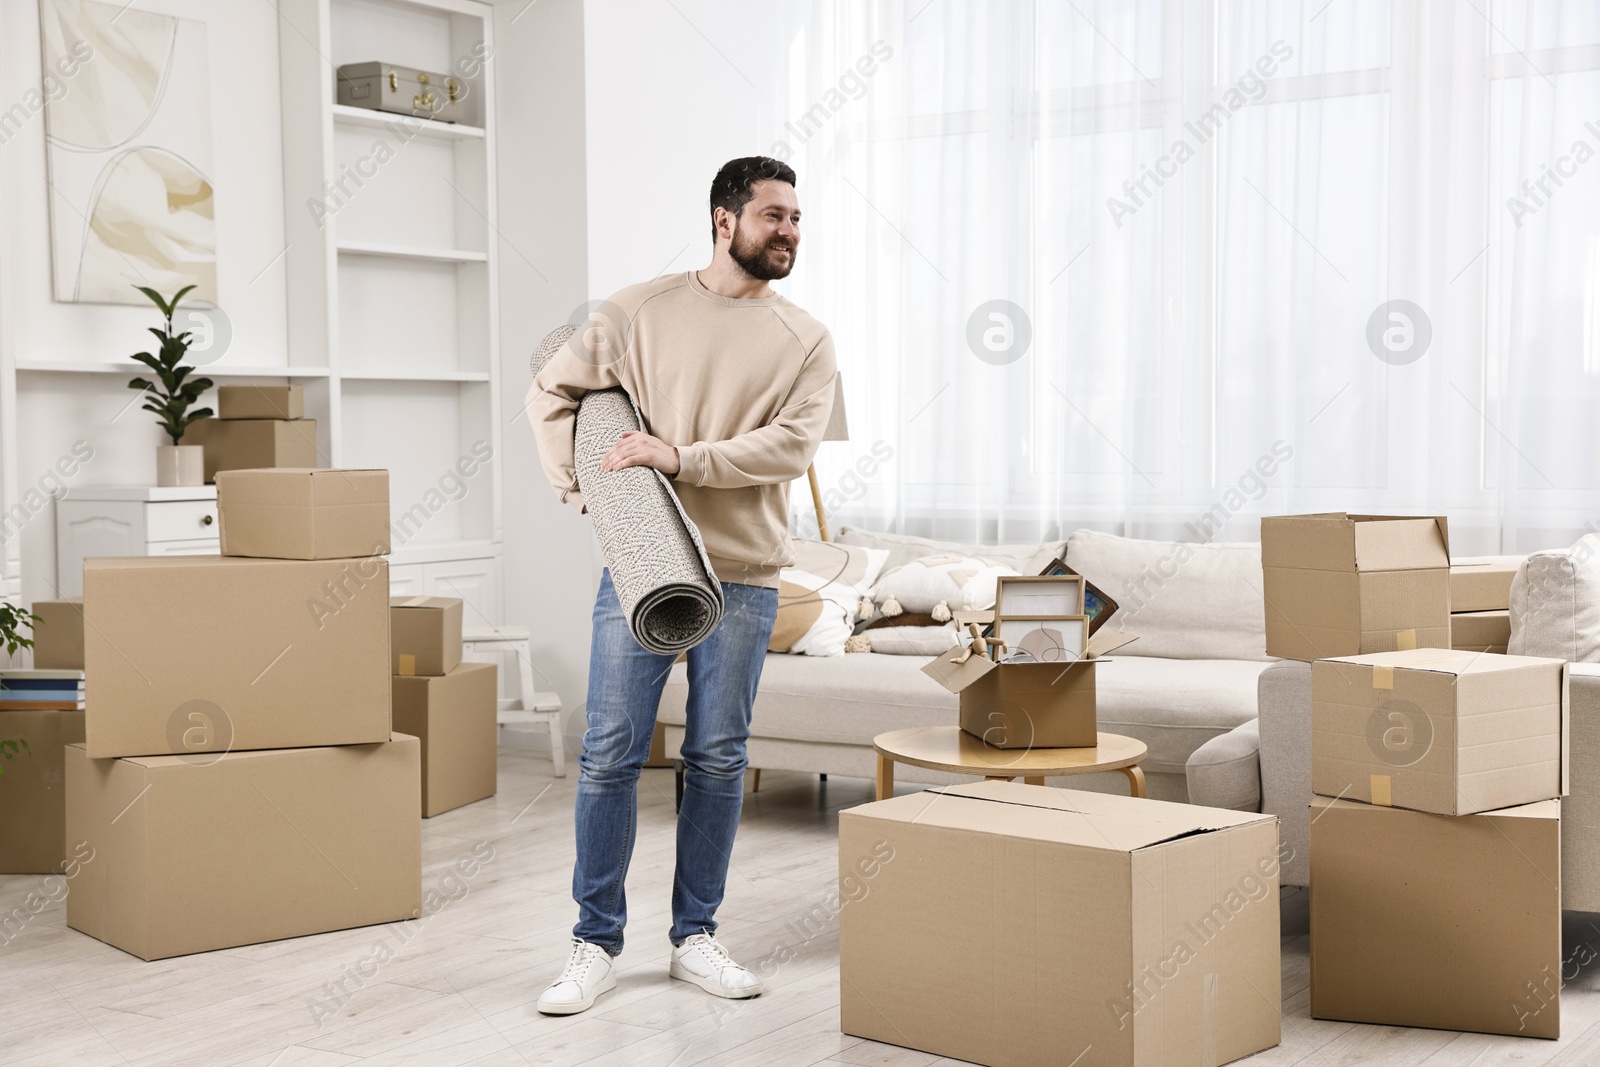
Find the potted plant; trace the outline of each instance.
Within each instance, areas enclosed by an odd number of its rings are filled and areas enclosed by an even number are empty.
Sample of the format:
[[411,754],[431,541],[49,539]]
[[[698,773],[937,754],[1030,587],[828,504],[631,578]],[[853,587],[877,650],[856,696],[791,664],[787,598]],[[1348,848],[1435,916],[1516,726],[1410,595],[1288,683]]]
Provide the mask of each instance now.
[[[7,655],[12,657],[19,648],[32,648],[33,641],[22,633],[25,628],[30,631],[38,616],[8,603],[0,602],[0,644],[4,645]],[[0,757],[8,761],[20,753],[31,755],[31,750],[26,739],[13,739],[0,737]],[[4,767],[0,765],[0,776],[4,776]]]
[[141,408],[154,414],[173,444],[157,447],[157,486],[198,486],[204,483],[203,446],[181,444],[188,423],[213,415],[211,408],[190,409],[214,383],[207,377],[188,377],[195,368],[183,363],[193,338],[189,331],[173,334],[173,317],[181,299],[196,286],[191,285],[180,290],[168,301],[153,289],[141,286],[136,287],[160,309],[165,319],[163,328],[149,328],[160,342],[159,353],[139,352],[130,357],[155,371],[156,381],[134,376],[128,387],[151,393]]

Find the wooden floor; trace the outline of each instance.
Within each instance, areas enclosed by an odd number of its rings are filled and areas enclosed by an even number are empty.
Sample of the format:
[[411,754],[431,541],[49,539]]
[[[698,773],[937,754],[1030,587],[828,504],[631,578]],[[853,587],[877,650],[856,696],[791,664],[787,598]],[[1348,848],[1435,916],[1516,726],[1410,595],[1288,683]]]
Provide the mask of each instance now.
[[[162,1065],[286,1067],[586,1064],[590,1067],[849,1064],[917,1067],[951,1061],[838,1033],[837,927],[813,935],[796,925],[834,886],[836,811],[871,799],[871,782],[770,772],[747,802],[720,922],[723,943],[748,963],[785,948],[794,956],[769,982],[769,994],[747,1002],[722,1001],[667,977],[670,875],[674,850],[671,772],[645,771],[637,848],[630,876],[629,942],[620,962],[619,986],[587,1014],[562,1019],[540,1016],[533,1002],[564,960],[575,908],[569,897],[575,776],[557,780],[537,752],[502,749],[500,796],[424,822],[424,890],[443,889],[456,899],[417,923],[360,929],[147,964],[65,927],[63,904],[45,909],[0,951],[0,1063],[81,1067]],[[1569,984],[1563,997],[1563,1040],[1555,1042],[1322,1022],[1308,1019],[1305,892],[1284,894],[1283,1045],[1242,1062],[1261,1067],[1373,1064],[1448,1067],[1524,1067],[1600,1064],[1600,986],[1596,967]],[[494,856],[466,885],[440,884],[444,871],[487,841]],[[8,912],[44,882],[41,877],[0,876],[0,913]],[[1583,916],[1569,916],[1569,943],[1600,937]],[[376,944],[395,946],[406,928],[411,938],[380,965]]]

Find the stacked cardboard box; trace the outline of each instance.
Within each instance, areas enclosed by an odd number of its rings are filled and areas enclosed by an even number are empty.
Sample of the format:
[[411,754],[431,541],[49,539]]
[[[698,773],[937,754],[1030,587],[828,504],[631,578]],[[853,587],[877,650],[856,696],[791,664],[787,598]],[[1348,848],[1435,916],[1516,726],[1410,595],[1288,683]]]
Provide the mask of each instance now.
[[1001,1067],[1058,1064],[1225,1063],[1279,1044],[1281,1023],[1277,826],[1273,816],[1002,782],[935,788],[841,811],[838,898],[841,1028],[845,1033],[949,1058]]
[[1449,646],[1451,609],[1447,523],[1444,517],[1367,516],[1331,513],[1263,518],[1260,528],[1264,586],[1266,649],[1268,656],[1305,661],[1396,650]]
[[459,598],[412,596],[391,599],[391,661],[395,728],[418,737],[422,745],[421,815],[430,817],[494,795],[497,789],[498,719],[497,668],[492,664],[462,662],[462,602]]
[[267,386],[237,385],[218,388],[218,417],[194,421],[185,432],[184,443],[204,446],[204,481],[213,482],[218,472],[238,469],[316,467],[318,455],[316,447],[317,421],[304,418],[303,386],[295,385]]
[[1451,648],[1505,654],[1509,643],[1511,628],[1509,610],[1510,589],[1523,557],[1501,556],[1452,563],[1450,574],[1451,604]]
[[36,601],[30,609],[37,617],[32,629],[34,670],[0,671],[0,741],[15,742],[16,751],[0,764],[0,854],[0,873],[58,874],[64,861],[65,815],[64,773],[65,745],[84,740],[83,683],[83,629],[81,597],[72,600]]
[[1311,1013],[1316,1018],[1558,1038],[1561,953],[1559,797],[1567,792],[1566,664],[1561,661],[1441,649],[1418,649],[1316,661],[1312,670],[1311,943]]
[[[66,746],[66,839],[81,861],[66,910],[69,925],[148,960],[410,917],[420,914],[419,742],[391,731],[387,561],[370,549],[388,544],[386,471],[261,471],[228,472],[218,483],[218,508],[225,530],[253,545],[258,556],[91,558],[84,563],[84,651],[87,697],[84,741]],[[283,483],[336,478],[367,507],[340,510],[316,490],[297,495]],[[243,504],[281,493],[270,521]],[[338,558],[305,558],[308,543],[349,552]]]

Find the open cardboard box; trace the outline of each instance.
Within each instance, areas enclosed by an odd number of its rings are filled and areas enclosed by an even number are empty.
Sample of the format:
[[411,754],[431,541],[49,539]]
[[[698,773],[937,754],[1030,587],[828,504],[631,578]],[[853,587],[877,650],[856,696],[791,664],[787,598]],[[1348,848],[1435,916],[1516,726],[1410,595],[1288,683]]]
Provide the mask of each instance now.
[[[923,666],[922,671],[959,696],[961,728],[998,748],[1094,747],[1098,741],[1095,668],[1098,659],[1137,639],[1136,635],[1103,628],[1088,638],[1083,658],[1072,662],[995,663],[992,659],[972,654],[968,642],[953,647]],[[958,624],[992,622],[993,612],[958,612]]]
[[1269,656],[1303,661],[1425,647],[1441,648],[1450,646],[1451,585],[1447,523],[1444,517],[1325,514],[1266,517],[1261,520],[1261,546],[1264,587],[1266,651]]

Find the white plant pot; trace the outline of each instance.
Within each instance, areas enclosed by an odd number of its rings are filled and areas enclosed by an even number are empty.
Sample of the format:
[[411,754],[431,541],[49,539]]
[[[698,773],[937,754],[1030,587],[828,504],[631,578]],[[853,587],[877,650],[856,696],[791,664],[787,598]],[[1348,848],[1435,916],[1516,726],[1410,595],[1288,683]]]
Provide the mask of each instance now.
[[199,445],[163,445],[157,447],[157,487],[170,487],[200,486],[204,484],[204,447]]

